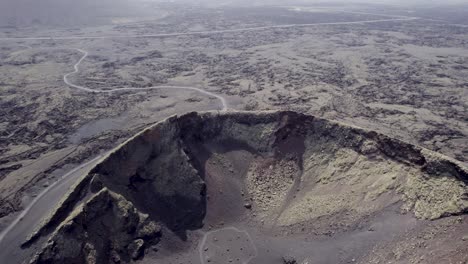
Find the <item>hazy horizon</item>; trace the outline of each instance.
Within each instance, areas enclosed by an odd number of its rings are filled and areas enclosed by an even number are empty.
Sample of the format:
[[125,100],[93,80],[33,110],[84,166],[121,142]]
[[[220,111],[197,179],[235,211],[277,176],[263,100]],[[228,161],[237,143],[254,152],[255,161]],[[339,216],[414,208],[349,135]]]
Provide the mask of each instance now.
[[[385,6],[387,5],[391,8],[414,8],[433,9],[437,6],[463,5],[468,7],[467,1],[457,0],[442,1],[438,0],[413,0],[409,1],[399,0],[378,0],[374,1],[362,0],[338,1],[312,0],[293,0],[289,1],[271,0],[226,0],[222,1],[206,0],[103,0],[96,1],[88,0],[81,1],[63,0],[41,0],[40,2],[32,0],[5,0],[0,3],[0,27],[5,28],[11,28],[35,26],[60,27],[77,27],[104,24],[108,24],[111,18],[120,17],[138,17],[151,16],[159,10],[152,8],[147,8],[148,4],[156,3],[170,3],[175,4],[180,3],[186,5],[204,5],[212,7],[221,6],[252,6],[273,5],[277,6],[296,5],[330,5],[347,7],[351,5],[358,5],[381,6],[380,10],[387,11]],[[465,12],[468,8],[464,7],[457,11],[452,10],[449,12],[458,12],[454,17],[464,15],[459,12]]]

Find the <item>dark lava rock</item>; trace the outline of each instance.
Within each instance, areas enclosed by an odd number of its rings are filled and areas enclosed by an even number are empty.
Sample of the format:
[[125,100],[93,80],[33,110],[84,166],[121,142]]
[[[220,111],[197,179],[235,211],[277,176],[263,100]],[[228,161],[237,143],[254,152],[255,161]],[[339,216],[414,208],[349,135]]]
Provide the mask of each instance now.
[[131,259],[137,259],[142,256],[145,248],[158,242],[161,235],[161,227],[156,223],[149,220],[147,215],[140,213],[133,205],[122,196],[104,188],[86,203],[75,210],[58,228],[52,235],[43,248],[33,259],[30,263],[110,263],[114,261],[130,262]]

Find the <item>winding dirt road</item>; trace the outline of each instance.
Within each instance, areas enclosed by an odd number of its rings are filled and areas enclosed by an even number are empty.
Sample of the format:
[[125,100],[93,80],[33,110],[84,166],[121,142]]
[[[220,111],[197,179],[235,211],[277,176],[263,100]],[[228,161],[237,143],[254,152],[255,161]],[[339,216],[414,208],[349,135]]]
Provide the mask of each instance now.
[[80,49],[72,49],[78,51],[83,54],[83,55],[74,66],[74,71],[66,74],[63,77],[64,82],[69,86],[83,91],[95,93],[108,93],[128,91],[156,90],[157,89],[171,89],[186,90],[190,90],[195,91],[208,96],[217,98],[221,103],[222,107],[221,111],[225,111],[229,108],[226,100],[224,97],[202,89],[194,87],[174,86],[163,86],[141,87],[129,87],[115,88],[107,90],[92,89],[92,88],[82,86],[72,83],[69,79],[70,76],[79,72],[79,66],[88,55],[87,51]]
[[37,248],[32,247],[29,252],[21,249],[21,245],[26,239],[37,227],[40,222],[50,213],[50,209],[54,207],[66,194],[69,189],[84,175],[88,173],[95,165],[97,165],[106,154],[102,154],[71,170],[41,192],[16,218],[0,235],[0,263],[22,263],[27,258],[29,253],[33,253]]
[[71,175],[91,164],[103,157],[103,155],[100,155],[95,158],[75,168],[64,175],[59,179],[48,187],[46,188],[39,194],[37,196],[23,211],[4,231],[0,234],[0,242],[2,242],[6,235],[21,221],[23,221],[25,215],[29,213],[34,205],[48,193],[48,192],[64,183],[63,180],[67,178]]

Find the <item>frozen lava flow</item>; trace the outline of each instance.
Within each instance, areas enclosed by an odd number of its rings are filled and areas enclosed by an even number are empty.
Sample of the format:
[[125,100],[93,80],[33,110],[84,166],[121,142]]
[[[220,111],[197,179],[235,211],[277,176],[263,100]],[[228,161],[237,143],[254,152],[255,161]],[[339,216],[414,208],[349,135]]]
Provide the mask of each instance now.
[[[25,249],[39,249],[31,258],[31,263],[109,263],[141,261],[149,263],[346,263],[355,260],[367,263],[386,257],[378,248],[398,250],[400,243],[405,243],[405,232],[415,232],[413,237],[424,237],[421,232],[437,233],[444,221],[425,220],[453,219],[451,235],[435,236],[422,247],[409,253],[424,257],[432,245],[442,245],[461,250],[453,256],[466,256],[466,247],[460,246],[463,240],[450,239],[468,228],[463,225],[468,207],[467,169],[458,162],[436,153],[374,132],[290,111],[269,112],[195,112],[169,118],[146,129],[114,150],[80,180],[23,245]],[[446,257],[442,254],[430,257],[436,261]]]

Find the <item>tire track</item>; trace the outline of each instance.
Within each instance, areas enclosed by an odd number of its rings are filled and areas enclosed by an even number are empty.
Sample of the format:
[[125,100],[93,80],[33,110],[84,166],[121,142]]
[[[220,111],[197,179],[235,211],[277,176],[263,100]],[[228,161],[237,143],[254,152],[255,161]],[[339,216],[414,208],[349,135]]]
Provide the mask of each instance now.
[[108,93],[130,91],[142,91],[149,90],[166,89],[185,90],[189,90],[198,92],[207,96],[217,98],[221,103],[222,108],[221,111],[227,111],[228,107],[228,104],[226,99],[220,95],[198,88],[194,87],[176,86],[163,86],[141,87],[127,87],[115,88],[107,90],[94,89],[87,87],[82,86],[72,83],[69,79],[70,76],[79,73],[79,67],[82,62],[86,59],[89,54],[87,51],[80,49],[74,48],[71,50],[75,50],[83,54],[83,55],[73,67],[75,71],[65,74],[63,77],[63,81],[69,86],[73,88],[81,90],[86,92],[97,93]]

